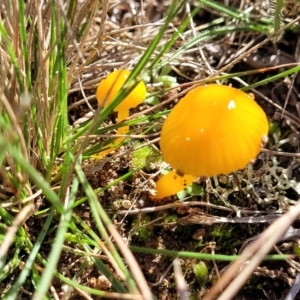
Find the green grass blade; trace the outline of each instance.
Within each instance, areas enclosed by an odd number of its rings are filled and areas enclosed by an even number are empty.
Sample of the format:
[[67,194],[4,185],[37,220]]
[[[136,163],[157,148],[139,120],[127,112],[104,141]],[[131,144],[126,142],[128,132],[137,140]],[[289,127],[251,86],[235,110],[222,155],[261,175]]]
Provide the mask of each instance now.
[[[164,249],[154,249],[134,246],[130,246],[130,249],[135,252],[143,253],[148,254],[159,254],[174,257],[182,257],[186,258],[211,260],[220,261],[234,261],[236,260],[240,257],[236,255],[224,255],[216,254],[200,253],[196,252],[180,251],[176,251]],[[265,260],[285,260],[291,258],[291,255],[287,255],[284,254],[280,255],[269,255],[265,257]]]
[[104,224],[107,226],[113,226],[109,218],[97,199],[97,197],[95,193],[87,181],[85,176],[82,170],[77,166],[76,170],[79,180],[83,187],[88,200],[89,200],[90,207],[95,221],[102,238],[107,244],[108,249],[109,249],[112,256],[113,256],[124,275],[130,291],[134,292],[138,291],[137,287],[132,277],[120,256],[118,252],[114,246],[111,242],[108,234],[104,226]]
[[65,238],[65,235],[67,231],[69,222],[71,221],[72,213],[72,207],[75,201],[77,192],[78,191],[79,183],[76,177],[73,181],[72,185],[68,199],[65,199],[66,203],[66,207],[61,217],[60,224],[59,224],[55,239],[52,246],[47,265],[44,271],[40,281],[34,294],[32,298],[33,300],[37,300],[42,299],[47,293],[53,276],[53,272],[56,268],[58,262],[61,255],[61,252]]
[[35,261],[37,255],[48,231],[52,221],[55,213],[55,209],[51,209],[46,221],[41,231],[41,232],[32,248],[24,266],[19,276],[12,287],[11,287],[5,295],[5,299],[9,300],[13,300],[16,299],[20,289],[23,285],[31,271],[33,265]]

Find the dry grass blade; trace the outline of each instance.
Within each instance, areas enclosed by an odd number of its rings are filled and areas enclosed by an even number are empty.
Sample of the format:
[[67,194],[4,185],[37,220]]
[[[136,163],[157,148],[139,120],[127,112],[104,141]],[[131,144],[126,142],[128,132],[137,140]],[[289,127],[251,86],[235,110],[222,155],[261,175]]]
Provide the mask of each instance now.
[[125,258],[130,270],[131,270],[132,274],[135,279],[140,291],[144,298],[144,300],[150,300],[154,299],[152,293],[138,264],[132,253],[127,246],[114,226],[109,226],[109,230],[117,245],[118,245],[121,252]]
[[285,300],[292,300],[296,299],[296,297],[300,289],[300,274],[298,274],[289,292],[284,299]]
[[278,30],[278,32],[277,32],[263,40],[263,41],[250,48],[249,50],[245,52],[241,55],[236,58],[225,66],[217,71],[213,74],[208,77],[208,78],[213,77],[227,71],[233,67],[237,63],[250,54],[254,52],[260,48],[264,45],[269,42],[275,37],[282,33],[283,32],[287,29],[294,24],[295,24],[300,20],[300,16],[299,16],[283,27]]
[[180,259],[176,258],[173,262],[174,274],[176,285],[177,290],[179,295],[179,299],[182,300],[188,300],[189,298],[188,292],[188,288],[183,275],[180,263]]
[[[255,242],[245,249],[238,260],[233,263],[223,274],[220,279],[205,296],[202,300],[208,300],[215,299],[221,292],[221,294],[218,300],[224,300],[231,299],[238,291],[267,254],[286,231],[295,219],[297,219],[300,214],[300,202],[299,202],[280,218],[266,229]],[[239,271],[242,266],[242,269],[239,273]],[[247,262],[246,266],[243,265]]]
[[2,260],[7,253],[8,250],[11,244],[18,229],[34,211],[35,207],[33,204],[28,204],[30,205],[25,206],[15,218],[11,225],[8,229],[7,231],[0,247],[0,260]]

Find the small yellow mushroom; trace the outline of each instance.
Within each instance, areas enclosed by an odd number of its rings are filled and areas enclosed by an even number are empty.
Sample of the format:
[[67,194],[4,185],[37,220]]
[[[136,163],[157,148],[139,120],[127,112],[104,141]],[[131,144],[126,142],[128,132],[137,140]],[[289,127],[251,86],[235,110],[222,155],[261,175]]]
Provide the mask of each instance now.
[[[101,81],[97,88],[96,97],[98,101],[98,104],[104,107],[113,101],[118,93],[122,88],[130,74],[130,71],[126,70],[116,70],[108,75],[108,77]],[[119,123],[126,119],[129,115],[129,109],[135,107],[144,101],[146,97],[146,87],[143,81],[140,81],[135,87],[119,105],[114,109],[118,114],[118,121]],[[120,135],[124,134],[129,131],[129,126],[118,127],[117,134]],[[98,155],[98,159],[103,157],[115,149],[113,145],[111,148],[101,152]],[[115,145],[118,144],[124,140],[124,136],[115,140],[113,144]]]
[[156,184],[156,195],[149,197],[154,200],[173,195],[182,190],[194,181],[199,176],[211,176],[230,173],[237,170],[245,168],[248,163],[254,160],[267,140],[269,124],[266,115],[262,109],[255,101],[253,96],[229,86],[214,84],[210,84],[192,89],[172,110],[162,127],[160,145],[164,159],[175,169],[166,175],[161,177]]

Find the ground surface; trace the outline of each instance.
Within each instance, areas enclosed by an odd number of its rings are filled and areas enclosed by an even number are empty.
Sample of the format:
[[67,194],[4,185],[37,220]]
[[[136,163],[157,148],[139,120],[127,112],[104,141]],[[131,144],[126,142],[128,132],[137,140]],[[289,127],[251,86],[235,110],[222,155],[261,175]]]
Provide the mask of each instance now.
[[[185,226],[176,224],[166,225],[167,216],[178,221],[182,217],[203,213],[217,216],[234,217],[234,214],[215,209],[192,206],[184,209],[167,209],[156,213],[133,216],[122,217],[115,214],[113,218],[120,226],[120,231],[130,244],[153,248],[160,248],[190,251],[203,251],[230,254],[236,254],[247,239],[263,231],[267,224],[215,224],[211,226],[189,224]],[[224,177],[208,186],[205,178],[198,179],[198,184],[206,191],[205,196],[190,197],[187,201],[204,201],[223,206],[222,198],[241,209],[256,210],[263,212],[283,212],[298,199],[298,190],[299,172],[297,158],[273,155],[268,152],[263,152],[254,166],[252,181],[253,190],[248,190],[242,180],[247,178],[247,172],[237,172],[240,188],[236,188],[233,176]],[[236,299],[281,299],[286,294],[295,278],[296,271],[285,263],[269,263],[265,262],[256,270]],[[273,66],[294,61],[295,54],[299,46],[299,33],[288,32],[275,46],[271,41],[232,67],[231,72],[238,72]],[[172,259],[157,255],[135,254],[140,266],[154,294],[160,299],[178,299],[172,267]],[[136,188],[145,181],[145,177],[156,171],[159,167],[150,170],[144,170],[148,173],[135,174],[134,178],[101,195],[100,200],[103,205],[111,206],[111,202],[121,199],[129,199],[135,208],[145,208],[173,201],[170,199],[158,204],[150,202],[146,192],[136,193]],[[229,62],[242,45],[238,43],[243,40],[243,45],[255,39],[262,41],[265,36],[252,34],[247,37],[242,35],[210,39],[210,45],[201,45],[212,68],[221,68],[225,61]],[[225,267],[227,263],[218,263],[215,266],[212,262],[204,261],[208,269],[207,282],[198,283],[193,270],[196,260],[184,259],[181,264],[191,295],[189,299],[199,299],[211,285],[219,272]],[[282,140],[292,134],[298,139],[298,126],[289,124],[289,117],[281,118],[279,110],[257,94],[256,100],[265,110],[271,123],[279,127],[277,138]],[[102,170],[88,177],[96,189],[103,180],[102,186],[106,185],[108,178],[121,175],[128,167],[128,155],[116,160],[112,157]],[[258,87],[257,91],[281,107],[284,107],[290,85],[281,81]],[[192,79],[203,76],[192,62],[202,64],[196,49],[192,54],[184,56],[184,61],[191,62],[191,66],[179,65],[180,74],[174,71],[170,73],[179,83],[188,82],[181,74],[186,74]],[[300,77],[296,76],[286,109],[299,121],[298,101]],[[266,148],[291,153],[297,153],[299,149],[299,141],[292,145],[289,141],[279,146],[278,141],[274,141],[271,134],[271,140]],[[208,8],[203,8],[194,18],[195,26],[199,26],[216,18]],[[151,9],[149,22],[159,19],[167,8],[157,3]],[[265,78],[265,73],[247,77],[246,82],[250,84]],[[288,242],[281,246],[286,254],[291,250],[292,242]],[[71,111],[75,118],[82,117],[82,110],[77,108]],[[289,188],[283,188],[281,180],[294,180]],[[144,225],[143,231],[134,227]],[[277,74],[278,70],[274,70],[269,76]],[[233,80],[232,85],[239,87],[238,83]],[[286,171],[290,172],[288,178],[284,178]],[[140,110],[147,108],[141,105]],[[122,207],[122,201],[118,205]]]
[[[149,198],[152,182],[159,177],[161,168],[165,166],[161,158],[157,139],[164,117],[131,126],[132,140],[114,152],[110,153],[105,161],[86,160],[84,171],[93,189],[103,188],[113,181],[135,169],[134,161],[134,142],[148,143],[153,150],[144,163],[143,168],[124,180],[98,194],[98,199],[113,221],[121,235],[128,244],[147,248],[235,255],[239,252],[246,240],[259,234],[268,226],[269,222],[261,222],[262,216],[282,214],[295,204],[299,197],[300,188],[299,141],[300,116],[299,101],[300,76],[296,73],[260,86],[254,92],[256,100],[267,114],[270,124],[269,142],[252,167],[234,173],[213,178],[198,178],[193,187],[194,194],[188,194],[185,203],[192,204],[179,206],[176,196],[154,203]],[[90,106],[87,105],[77,82],[72,84],[68,98],[70,124],[74,126],[84,122],[92,108],[97,109],[97,102],[94,95],[98,82],[115,68],[131,68],[158,31],[158,22],[165,17],[168,7],[168,1],[145,1],[142,8],[139,1],[120,4],[116,3],[109,8],[103,48],[96,61],[82,73],[82,86]],[[187,83],[204,78],[227,65],[247,50],[266,39],[267,35],[261,32],[242,32],[213,36],[202,43],[197,44],[174,60],[168,74],[179,84]],[[242,80],[250,85],[288,69],[287,64],[299,62],[300,36],[299,27],[287,31],[279,41],[266,43],[227,69],[227,74],[266,68],[243,77],[229,79],[225,82],[239,88],[244,86]],[[235,299],[283,299],[293,284],[299,269],[297,257],[293,266],[284,261],[264,262],[254,272]],[[179,299],[172,264],[173,258],[156,254],[134,253],[139,265],[154,295],[161,300]],[[179,259],[189,294],[189,299],[201,299],[229,263],[203,260],[208,274],[201,280],[194,274],[194,266],[200,263],[198,259]],[[189,27],[170,52],[176,50],[213,21],[225,15],[204,5],[193,18],[196,33]],[[82,261],[70,251],[63,251],[58,266],[58,271],[71,278],[80,272]],[[95,266],[91,266],[88,272],[81,274],[80,284],[109,291],[110,285]],[[232,7],[243,9],[251,6],[255,17],[269,16],[266,1],[257,1],[257,5],[249,3],[238,4],[234,1],[228,1]],[[91,229],[98,231],[87,202],[75,207],[74,211]],[[33,243],[44,225],[44,218],[32,216],[25,224]],[[164,42],[168,41],[174,28],[178,28],[186,16],[186,5],[164,35]],[[299,14],[299,5],[286,3],[283,19],[286,23]],[[278,249],[284,253],[294,253],[298,238],[278,243]],[[237,215],[239,209],[244,217],[258,217],[254,223],[230,223]],[[187,87],[181,86],[177,89],[158,95],[158,101],[162,103]],[[40,252],[45,258],[50,253],[53,236],[49,235]],[[153,106],[148,103],[131,110],[131,116],[137,116]],[[156,80],[147,78],[147,88],[152,92],[160,91],[166,87],[151,84]],[[157,108],[154,112],[173,107],[180,99],[176,99]],[[62,282],[57,279],[51,283],[59,295],[63,288]],[[102,126],[115,125],[117,116],[114,112]],[[98,32],[100,24],[99,15],[95,19],[91,38]],[[33,287],[28,283],[19,299],[32,299],[25,293]],[[91,140],[91,145],[106,141],[106,137],[101,136]],[[229,22],[233,27],[235,22],[225,17],[218,26],[224,26]],[[39,211],[47,207],[47,202],[40,198]],[[10,276],[1,284],[3,288],[14,281]],[[76,292],[70,299],[88,299]],[[71,240],[64,245],[73,249],[75,244]],[[144,135],[144,130],[152,126],[155,129]],[[219,217],[226,217],[224,223],[218,223]],[[211,71],[202,60],[202,54],[206,59]],[[105,265],[113,271],[112,265],[106,260]],[[155,207],[154,212],[147,212],[148,207]],[[139,210],[139,214],[130,213],[132,209]],[[283,155],[276,152],[285,152],[291,155]],[[112,130],[108,132],[112,136],[116,131]],[[98,296],[91,299],[105,299]],[[281,68],[268,69],[281,65]],[[292,225],[298,229],[297,222]],[[196,2],[189,8],[195,8]],[[198,46],[202,49],[203,53],[199,52]]]

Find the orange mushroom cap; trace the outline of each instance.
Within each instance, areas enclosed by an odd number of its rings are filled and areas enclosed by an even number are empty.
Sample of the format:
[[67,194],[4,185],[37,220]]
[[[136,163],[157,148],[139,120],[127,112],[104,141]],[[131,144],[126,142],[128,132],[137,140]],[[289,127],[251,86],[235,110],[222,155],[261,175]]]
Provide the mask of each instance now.
[[[130,74],[130,71],[126,70],[116,70],[109,74],[107,78],[103,79],[98,86],[96,93],[96,97],[99,104],[105,106],[109,104],[116,96],[123,86]],[[146,87],[143,81],[140,81],[136,86],[127,96],[115,109],[115,111],[119,111],[128,110],[131,108],[135,107],[146,99]]]
[[162,128],[160,144],[162,153],[165,160],[174,168],[182,173],[198,176],[211,176],[221,174],[227,174],[243,168],[258,155],[264,142],[267,137],[269,127],[267,118],[261,107],[254,101],[254,97],[241,91],[229,86],[214,84],[202,86],[196,88],[191,91],[176,105],[167,118]]

